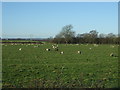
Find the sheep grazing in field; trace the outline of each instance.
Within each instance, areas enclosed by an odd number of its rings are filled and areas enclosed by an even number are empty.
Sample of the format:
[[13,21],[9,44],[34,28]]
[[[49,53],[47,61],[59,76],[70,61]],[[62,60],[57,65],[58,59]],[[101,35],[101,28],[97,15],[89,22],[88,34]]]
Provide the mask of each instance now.
[[55,47],[53,44],[52,46],[53,50]]
[[77,51],[78,55],[79,54],[83,53],[81,51]]
[[116,46],[112,45],[111,47],[114,48]]
[[119,57],[113,53],[111,53],[110,56],[113,57]]
[[93,48],[88,48],[91,50]]
[[58,48],[55,48],[55,51],[58,51]]
[[96,44],[92,44],[95,46],[93,47],[98,47],[98,45]]
[[115,46],[112,46],[113,49]]
[[58,47],[59,46],[55,44],[53,45],[52,46],[53,49]]
[[113,52],[112,54],[111,52],[110,56],[114,56]]
[[50,51],[49,47],[48,49],[47,47],[46,51]]
[[56,47],[54,46],[56,45],[52,45],[52,48]]
[[21,49],[23,48],[19,48],[19,51],[23,50]]
[[54,47],[54,50],[57,51],[58,51],[58,46]]
[[34,48],[35,48],[39,46],[34,46]]
[[52,48],[56,51],[58,51],[58,45],[54,44],[53,46],[52,44]]
[[60,54],[64,54],[63,50],[62,52],[61,50]]
[[109,47],[113,48],[116,46],[112,45]]

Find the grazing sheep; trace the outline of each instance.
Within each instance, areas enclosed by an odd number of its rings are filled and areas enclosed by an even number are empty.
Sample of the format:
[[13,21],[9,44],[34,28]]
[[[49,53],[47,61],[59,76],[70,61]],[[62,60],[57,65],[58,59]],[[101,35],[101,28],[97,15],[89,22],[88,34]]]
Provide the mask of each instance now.
[[116,46],[112,45],[109,47],[113,48]]
[[54,47],[54,50],[57,51],[58,51],[58,46]]
[[53,44],[52,46],[53,50],[55,46]]
[[93,48],[88,48],[91,50]]
[[115,46],[112,46],[113,49]]
[[55,49],[57,47],[53,46],[52,48]]
[[55,44],[51,46],[53,47],[54,48],[58,47],[59,46]]
[[48,49],[47,47],[46,51],[50,51],[49,47]]
[[112,45],[109,47],[113,48],[116,46]]
[[113,52],[112,54],[111,52],[110,56],[114,56]]
[[98,47],[98,45],[96,44],[92,44],[95,46],[93,47]]
[[56,45],[54,46],[58,48],[58,45]]
[[110,56],[113,57],[119,57],[113,53],[111,53]]
[[81,51],[77,51],[78,55],[79,54],[83,53]]
[[23,50],[21,49],[23,48],[19,48],[19,51]]
[[54,44],[53,46],[52,44],[52,48],[56,51],[58,51],[58,45]]
[[34,48],[35,48],[39,46],[34,46]]
[[62,52],[61,50],[60,54],[64,54],[63,50]]

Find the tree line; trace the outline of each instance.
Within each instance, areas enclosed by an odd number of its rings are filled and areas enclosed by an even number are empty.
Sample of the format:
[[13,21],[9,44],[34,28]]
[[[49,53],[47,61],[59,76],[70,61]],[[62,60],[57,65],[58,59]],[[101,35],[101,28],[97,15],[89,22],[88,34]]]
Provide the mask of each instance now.
[[112,33],[106,34],[102,34],[104,33],[98,34],[99,33],[95,30],[91,30],[89,33],[77,34],[76,36],[75,31],[71,30],[73,29],[73,26],[71,25],[67,25],[62,28],[61,32],[60,32],[53,38],[49,38],[49,41],[53,43],[62,44],[62,43],[67,44],[75,44],[79,43],[84,44],[88,43],[93,44],[120,44],[120,36],[118,35],[116,35]]

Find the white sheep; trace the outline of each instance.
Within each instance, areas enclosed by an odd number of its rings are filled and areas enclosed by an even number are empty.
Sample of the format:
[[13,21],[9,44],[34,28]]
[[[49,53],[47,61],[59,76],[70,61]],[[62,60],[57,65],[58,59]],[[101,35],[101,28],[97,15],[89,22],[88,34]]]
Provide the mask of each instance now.
[[91,50],[93,48],[88,48]]
[[113,49],[115,46],[112,46]]
[[115,57],[119,57],[113,53],[111,53],[110,56]]
[[35,48],[39,46],[34,46],[34,48]]
[[63,50],[62,52],[61,50],[60,54],[64,54]]
[[23,48],[19,48],[19,51],[23,50],[21,49]]
[[55,48],[55,51],[58,51],[58,48]]
[[58,51],[58,45],[54,44],[53,46],[52,44],[52,48],[56,51]]
[[98,47],[98,45],[96,44],[92,44],[95,46],[93,47]]
[[52,48],[54,48],[54,45],[52,45]]
[[78,55],[79,54],[83,53],[81,51],[77,51]]
[[114,56],[113,52],[112,54],[111,52],[110,56]]
[[50,51],[49,47],[48,49],[47,47],[46,51]]
[[59,46],[55,44],[51,46],[53,47],[53,49]]

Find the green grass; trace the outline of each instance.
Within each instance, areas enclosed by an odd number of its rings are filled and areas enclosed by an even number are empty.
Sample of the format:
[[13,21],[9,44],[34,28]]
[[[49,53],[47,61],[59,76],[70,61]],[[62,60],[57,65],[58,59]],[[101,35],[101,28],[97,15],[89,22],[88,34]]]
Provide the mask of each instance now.
[[[78,45],[72,44],[68,45],[62,44],[59,45],[59,51],[55,51],[53,50],[49,51],[45,51],[46,48],[51,48],[53,44],[50,44],[38,45],[40,47],[33,48],[37,45],[21,45],[17,45],[3,45],[2,48],[2,64],[3,78],[2,76],[3,82],[3,87],[26,88],[33,88],[37,87],[42,88],[71,88],[118,88],[118,57],[110,57],[110,53],[114,53],[118,56],[118,45],[113,45],[115,46],[113,49],[112,45],[100,45],[97,47],[95,47],[91,44],[86,45],[86,44],[82,45]],[[77,54],[78,50],[82,51],[82,54]],[[63,55],[60,54],[60,51],[64,51]],[[22,48],[21,52],[17,49]],[[91,50],[88,48],[92,48]]]
[[0,42],[40,42],[42,41],[38,41],[28,40],[1,40]]

